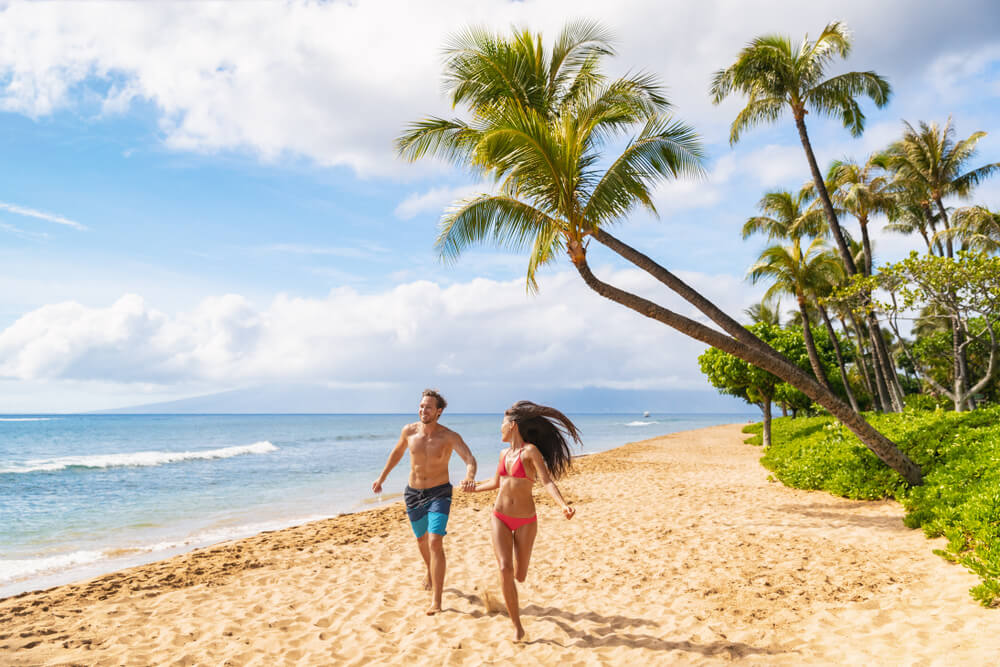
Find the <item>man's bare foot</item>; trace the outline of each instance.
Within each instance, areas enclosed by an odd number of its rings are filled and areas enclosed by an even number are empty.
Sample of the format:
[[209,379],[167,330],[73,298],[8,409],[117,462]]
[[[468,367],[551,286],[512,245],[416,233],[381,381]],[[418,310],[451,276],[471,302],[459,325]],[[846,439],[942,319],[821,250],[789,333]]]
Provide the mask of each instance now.
[[440,606],[432,606],[426,611],[426,615],[431,616],[441,612],[442,610]]

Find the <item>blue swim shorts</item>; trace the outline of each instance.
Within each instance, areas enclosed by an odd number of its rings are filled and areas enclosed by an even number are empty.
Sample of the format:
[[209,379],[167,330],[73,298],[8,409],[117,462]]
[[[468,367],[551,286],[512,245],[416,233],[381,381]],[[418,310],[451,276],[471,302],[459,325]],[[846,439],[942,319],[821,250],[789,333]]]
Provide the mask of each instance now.
[[446,535],[446,527],[451,506],[453,489],[450,483],[445,484],[425,489],[417,489],[407,486],[404,493],[405,507],[415,536],[419,538],[428,532],[442,536]]

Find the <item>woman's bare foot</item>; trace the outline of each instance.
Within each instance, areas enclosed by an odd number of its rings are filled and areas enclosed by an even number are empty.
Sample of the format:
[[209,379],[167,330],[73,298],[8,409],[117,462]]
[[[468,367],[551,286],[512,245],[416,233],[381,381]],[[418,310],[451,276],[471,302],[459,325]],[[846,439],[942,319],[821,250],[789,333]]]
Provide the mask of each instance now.
[[526,633],[523,626],[515,628],[515,635],[514,642],[520,642],[524,641]]
[[442,610],[440,606],[432,606],[426,611],[426,615],[431,616],[441,612]]

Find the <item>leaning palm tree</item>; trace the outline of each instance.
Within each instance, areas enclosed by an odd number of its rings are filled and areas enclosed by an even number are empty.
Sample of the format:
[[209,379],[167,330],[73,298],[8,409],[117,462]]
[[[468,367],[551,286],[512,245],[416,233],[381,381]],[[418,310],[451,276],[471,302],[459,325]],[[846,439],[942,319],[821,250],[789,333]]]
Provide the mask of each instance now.
[[[600,59],[613,51],[604,34],[593,24],[571,24],[548,52],[538,36],[522,30],[510,38],[474,29],[458,37],[446,50],[446,84],[454,104],[468,107],[469,118],[429,118],[411,125],[396,142],[399,154],[410,161],[434,154],[495,180],[496,191],[457,202],[442,218],[437,247],[443,258],[454,259],[473,244],[488,242],[529,251],[528,284],[534,290],[536,271],[565,251],[585,283],[598,294],[757,366],[786,381],[829,410],[858,435],[862,442],[913,485],[922,483],[922,472],[908,457],[839,398],[655,261],[607,232],[639,205],[655,212],[652,189],[663,180],[701,172],[702,147],[693,129],[667,115],[668,105],[651,76],[637,76],[608,80],[600,73]],[[642,269],[693,304],[725,333],[599,280],[587,261],[590,241],[596,241]],[[636,129],[621,154],[607,161],[601,150]]]
[[764,302],[770,302],[783,295],[792,295],[797,303],[807,352],[815,377],[823,386],[830,388],[822,367],[811,330],[809,306],[814,296],[814,288],[824,282],[830,282],[828,276],[834,272],[839,265],[837,258],[828,252],[828,247],[822,239],[813,239],[807,248],[803,251],[800,237],[794,237],[791,246],[774,245],[767,247],[761,254],[758,260],[748,271],[748,277],[753,284],[768,278],[772,282],[764,296]]
[[895,215],[896,201],[891,188],[891,179],[883,172],[885,165],[884,155],[873,153],[862,166],[851,160],[835,160],[828,170],[827,180],[834,186],[832,197],[836,205],[856,218],[859,224],[864,251],[862,270],[863,275],[871,275],[873,267],[871,243],[868,229],[872,216],[883,214],[891,217]]
[[786,109],[790,110],[808,161],[818,196],[826,213],[833,236],[850,275],[857,272],[850,255],[809,139],[804,117],[811,111],[828,116],[839,116],[855,137],[863,133],[865,117],[856,99],[860,95],[868,96],[879,108],[888,103],[891,88],[886,80],[874,72],[850,72],[824,79],[827,68],[835,56],[846,57],[851,49],[850,35],[842,21],[828,24],[815,42],[806,38],[795,46],[787,36],[769,35],[755,38],[741,51],[734,65],[716,72],[711,88],[712,101],[717,105],[734,92],[745,94],[750,100],[731,125],[730,144],[736,143],[744,131],[760,124],[776,122]]
[[[966,165],[975,156],[977,143],[988,133],[979,131],[960,141],[955,141],[955,133],[950,116],[943,128],[934,123],[919,122],[919,129],[904,121],[904,137],[887,150],[888,165],[895,173],[897,179],[926,192],[931,204],[936,208],[945,231],[951,227],[943,200],[949,196],[968,197],[973,189],[988,177],[1000,171],[1000,162],[987,164],[966,171]],[[948,257],[953,255],[952,234],[944,234]]]
[[[815,41],[805,38],[795,46],[787,36],[768,35],[755,38],[740,53],[735,63],[714,75],[711,90],[713,102],[718,104],[735,92],[748,96],[748,103],[739,113],[731,125],[730,144],[736,143],[744,131],[758,125],[777,121],[785,110],[791,111],[810,169],[818,198],[827,216],[831,232],[849,276],[856,274],[857,269],[814,154],[805,123],[805,116],[811,111],[824,115],[839,117],[855,137],[863,133],[865,117],[856,98],[867,95],[879,108],[888,103],[891,88],[886,80],[874,72],[850,72],[824,79],[827,69],[836,56],[846,58],[851,48],[850,34],[843,22],[834,22],[827,25]],[[873,337],[872,345],[886,368],[890,366],[888,352],[883,342]],[[868,315],[869,329],[876,327],[874,312]],[[893,400],[895,411],[902,411],[902,400]]]

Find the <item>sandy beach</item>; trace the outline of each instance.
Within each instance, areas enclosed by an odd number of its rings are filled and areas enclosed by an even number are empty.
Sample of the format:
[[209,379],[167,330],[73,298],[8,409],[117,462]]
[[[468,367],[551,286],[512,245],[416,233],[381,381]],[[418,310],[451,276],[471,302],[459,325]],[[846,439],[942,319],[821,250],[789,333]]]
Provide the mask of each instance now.
[[1000,656],[1000,612],[982,608],[967,594],[976,577],[931,553],[944,544],[902,526],[903,509],[895,502],[858,502],[787,488],[770,480],[758,462],[761,449],[744,444],[739,424],[673,434],[578,459],[573,473],[559,484],[579,513],[567,522],[544,494],[538,496],[540,526],[527,583],[519,588],[527,641],[516,645],[507,616],[484,607],[484,592],[500,598],[487,525],[493,494],[456,495],[446,546],[449,561],[442,615],[424,616],[429,594],[422,589],[423,572],[401,503],[222,544],[83,582],[0,600],[0,664],[13,665],[535,664],[723,664],[987,665]]

